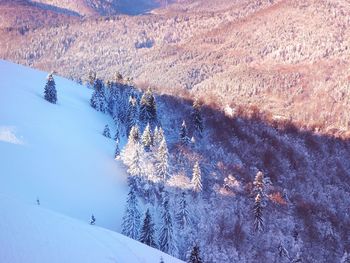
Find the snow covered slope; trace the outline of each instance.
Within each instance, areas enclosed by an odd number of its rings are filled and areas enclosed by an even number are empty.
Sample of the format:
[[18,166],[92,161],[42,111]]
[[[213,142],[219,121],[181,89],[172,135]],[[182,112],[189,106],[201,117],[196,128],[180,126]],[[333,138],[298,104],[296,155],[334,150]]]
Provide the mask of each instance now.
[[75,263],[79,262],[90,263],[147,263],[160,262],[161,256],[165,263],[180,263],[181,261],[143,244],[111,231],[84,223],[53,212],[35,205],[25,205],[0,195],[0,206],[2,213],[0,224],[0,262],[9,263],[63,263]]
[[[121,220],[124,210],[126,195],[125,173],[121,165],[113,159],[114,151],[114,141],[101,135],[105,124],[109,124],[113,135],[114,127],[111,118],[92,109],[89,105],[91,91],[66,79],[55,77],[58,100],[58,105],[51,104],[43,99],[43,91],[46,80],[47,73],[35,70],[0,60],[0,209],[5,216],[0,225],[0,258],[0,262],[54,262],[48,256],[59,262],[152,262],[145,260],[140,260],[145,254],[132,253],[132,251],[145,251],[152,256],[152,250],[119,235],[96,227],[90,233],[90,225],[86,225],[89,221],[92,213],[96,218],[96,225],[116,231],[120,230]],[[121,260],[121,252],[133,260]],[[36,207],[36,198],[40,199],[40,208]],[[61,216],[52,213],[47,210],[52,210],[66,216]],[[136,249],[131,251],[126,248],[128,244]],[[65,215],[79,220],[74,222]],[[47,256],[43,251],[52,251]],[[157,252],[157,262],[161,252]],[[68,255],[77,255],[71,259]],[[80,258],[83,254],[87,254],[85,258]],[[97,254],[90,254],[90,250]],[[15,259],[12,252],[16,253]]]
[[118,230],[124,208],[126,195],[124,170],[120,166],[113,158],[114,150],[114,141],[101,135],[105,124],[109,124],[113,131],[113,122],[108,116],[97,112],[89,106],[91,91],[66,79],[55,77],[58,100],[58,105],[49,103],[43,99],[43,91],[46,80],[47,73],[37,71],[0,60],[1,79],[0,84],[0,186],[1,192],[34,204],[39,197],[42,206],[82,220],[89,221],[92,213],[96,216],[98,225],[114,230]]

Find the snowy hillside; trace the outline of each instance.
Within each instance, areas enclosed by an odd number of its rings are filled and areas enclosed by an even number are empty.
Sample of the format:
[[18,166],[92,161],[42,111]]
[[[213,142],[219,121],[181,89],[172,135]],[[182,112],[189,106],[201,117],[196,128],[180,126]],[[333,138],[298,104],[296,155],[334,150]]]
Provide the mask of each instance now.
[[[95,111],[89,105],[91,91],[63,78],[55,77],[58,94],[58,103],[53,105],[43,99],[43,91],[47,74],[0,60],[1,83],[0,88],[0,208],[4,215],[0,227],[0,243],[1,249],[0,262],[52,262],[53,258],[59,262],[97,262],[158,262],[160,253],[114,233],[98,228],[103,227],[115,231],[120,231],[121,220],[124,209],[126,196],[125,173],[121,166],[113,157],[115,142],[101,135],[104,127],[108,123],[113,134],[113,122],[108,116]],[[90,225],[84,225],[89,222],[91,214],[95,214],[97,227],[90,231]],[[48,209],[79,220],[83,223],[52,213]],[[38,199],[40,200],[40,208],[33,207]],[[129,259],[122,259],[122,254]],[[84,254],[86,259],[80,258]],[[91,255],[88,251],[94,251]],[[17,256],[13,257],[13,251]]]
[[78,262],[93,263],[97,262],[102,263],[106,262],[134,263],[138,262],[143,263],[160,262],[160,258],[163,258],[164,262],[181,262],[161,252],[114,232],[90,225],[33,205],[25,205],[0,195],[0,206],[2,213],[2,219],[0,223],[0,245],[1,249],[0,256],[0,262],[13,263],[45,263]]
[[0,177],[1,192],[21,199],[26,202],[35,202],[38,197],[42,206],[85,221],[89,220],[92,213],[96,216],[98,225],[114,230],[118,230],[125,204],[126,190],[124,186],[125,177],[124,172],[113,158],[114,148],[114,141],[102,136],[103,127],[108,123],[112,127],[113,121],[105,115],[94,111],[89,105],[91,91],[62,78],[55,78],[58,95],[58,105],[51,104],[43,99],[43,90],[45,85],[47,73],[37,71],[6,62],[0,61],[1,78],[0,115],[0,130],[1,174],[6,175]]

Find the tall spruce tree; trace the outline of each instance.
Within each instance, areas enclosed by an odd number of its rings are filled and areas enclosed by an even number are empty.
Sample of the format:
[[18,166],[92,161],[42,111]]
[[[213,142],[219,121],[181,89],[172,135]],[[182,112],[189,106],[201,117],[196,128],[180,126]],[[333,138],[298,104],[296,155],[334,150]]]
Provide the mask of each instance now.
[[94,83],[94,91],[91,98],[90,103],[92,107],[98,111],[105,112],[106,110],[106,102],[104,88],[105,90],[102,80],[98,79],[96,79]]
[[133,126],[137,126],[138,122],[137,120],[138,116],[138,107],[137,100],[135,97],[131,96],[129,99],[129,103],[127,111],[126,124],[126,136],[129,136],[130,131]]
[[[140,144],[139,139],[140,141],[139,134],[139,130],[137,126],[133,126],[130,131],[127,143],[123,150],[121,155],[122,159],[127,166],[131,166],[132,162],[134,162],[135,155],[138,148]],[[139,153],[140,155],[140,150]]]
[[154,235],[155,235],[155,230],[151,215],[149,209],[147,209],[143,223],[140,235],[139,241],[147,245],[152,247],[157,248]]
[[189,212],[187,207],[188,207],[186,199],[186,196],[185,192],[182,192],[180,200],[178,206],[175,218],[179,227],[179,229],[184,230],[189,223]]
[[180,133],[180,140],[183,145],[188,145],[190,142],[190,137],[189,139],[187,128],[186,123],[184,120],[181,126]]
[[169,203],[167,196],[164,200],[162,210],[162,223],[159,235],[159,249],[164,252],[174,256],[177,256],[177,248],[174,234],[173,229],[173,225],[171,216],[170,212]]
[[153,129],[157,124],[157,111],[156,102],[152,92],[150,88],[142,95],[140,103],[140,122],[143,127],[145,127],[148,122]]
[[264,230],[263,213],[262,200],[261,195],[262,194],[258,193],[255,199],[254,208],[254,230],[257,232],[261,232]]
[[150,126],[148,123],[143,133],[142,138],[142,143],[144,148],[146,152],[149,152],[153,143],[152,140],[153,142]]
[[120,159],[120,154],[121,154],[119,146],[119,140],[114,141],[116,142],[115,151],[114,157],[116,161],[117,160]]
[[164,137],[164,132],[162,128],[163,127],[156,127],[154,131],[154,136],[153,143],[155,147],[159,147],[160,144]]
[[197,193],[202,191],[202,182],[201,171],[198,160],[196,162],[193,169],[191,184],[192,183],[193,190]]
[[142,174],[142,146],[137,142],[134,149],[133,154],[131,157],[130,163],[129,167],[127,171],[131,176],[141,176]]
[[[122,234],[123,234],[133,239],[138,239],[139,235],[141,220],[141,214],[139,211],[138,201],[134,190],[134,186],[130,183],[129,184],[130,189],[128,195],[126,208],[122,224]],[[128,181],[131,182],[133,181],[131,180]]]
[[192,111],[192,119],[194,128],[197,133],[199,137],[202,137],[203,127],[203,121],[201,113],[201,107],[199,102],[197,99],[193,102]]
[[49,74],[47,78],[47,80],[44,91],[44,96],[45,100],[46,100],[51,103],[56,104],[57,100],[57,93],[54,79],[52,75],[53,74]]
[[164,136],[157,150],[156,155],[155,168],[156,166],[156,174],[159,179],[164,182],[168,179],[169,175],[169,162],[168,164],[169,155],[167,145]]
[[119,128],[117,128],[114,136],[114,140],[119,142],[120,141],[120,137]]
[[96,77],[96,72],[92,70],[90,70],[88,76],[88,88],[93,88],[95,82],[97,75]]
[[108,124],[106,124],[103,131],[103,136],[108,137],[106,138],[111,138],[110,131]]
[[260,171],[258,171],[255,177],[255,179],[253,183],[254,187],[254,189],[253,189],[255,194],[260,194],[262,198],[265,194],[265,189],[264,174]]
[[200,256],[200,249],[198,245],[195,245],[192,249],[189,260],[187,261],[190,263],[203,263],[203,262]]

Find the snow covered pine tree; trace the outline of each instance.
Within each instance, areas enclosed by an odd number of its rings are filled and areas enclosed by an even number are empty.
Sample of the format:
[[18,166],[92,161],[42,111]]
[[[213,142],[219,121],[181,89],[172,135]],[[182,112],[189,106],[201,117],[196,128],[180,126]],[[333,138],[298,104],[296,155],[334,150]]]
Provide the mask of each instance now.
[[137,240],[139,236],[139,233],[141,221],[141,213],[139,212],[138,201],[135,193],[133,183],[132,185],[133,180],[129,180],[129,191],[128,195],[126,208],[122,224],[122,234],[134,239]]
[[202,183],[201,172],[200,168],[199,163],[197,160],[196,162],[193,169],[192,179],[191,181],[193,189],[196,193],[198,193],[202,191]]
[[191,253],[190,257],[188,262],[191,263],[201,263],[203,262],[200,256],[200,249],[198,245],[195,245],[192,250]]
[[156,102],[152,92],[150,88],[148,88],[148,89],[143,95],[141,98],[140,105],[140,122],[141,128],[145,127],[146,124],[149,124],[153,129],[157,124],[157,111]]
[[171,215],[169,209],[169,201],[167,197],[166,197],[163,203],[162,220],[162,224],[159,235],[159,249],[166,253],[167,253],[176,257],[177,255],[177,248],[174,234],[173,229],[173,227]]
[[103,135],[108,138],[111,138],[110,131],[108,124],[106,124],[103,131]]
[[46,100],[51,103],[56,104],[57,100],[57,92],[56,90],[54,78],[53,79],[52,73],[50,73],[47,78],[47,82],[45,86],[44,92],[44,96],[45,100]]
[[183,145],[188,145],[190,142],[190,137],[189,139],[187,128],[186,123],[184,120],[181,126],[180,133],[180,140]]
[[157,247],[154,236],[155,233],[154,224],[152,221],[151,215],[149,209],[147,209],[143,223],[140,236],[139,241],[147,245],[152,247],[157,248]]
[[192,117],[193,125],[195,129],[195,131],[198,135],[198,137],[202,138],[203,126],[203,121],[201,113],[201,107],[199,102],[197,99],[193,102],[192,111]]

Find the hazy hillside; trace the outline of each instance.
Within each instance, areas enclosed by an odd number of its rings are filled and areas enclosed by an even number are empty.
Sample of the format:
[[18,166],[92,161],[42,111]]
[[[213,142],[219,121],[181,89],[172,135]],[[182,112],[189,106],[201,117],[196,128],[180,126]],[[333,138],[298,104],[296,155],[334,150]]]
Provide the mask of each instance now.
[[57,7],[72,11],[78,14],[83,16],[100,15],[128,14],[135,15],[144,13],[149,11],[159,6],[159,1],[155,0],[114,0],[110,1],[104,0],[66,0],[62,1],[52,0],[31,0],[34,2],[49,5],[45,7],[51,6],[53,8]]
[[39,29],[27,32],[24,36],[12,32],[0,41],[1,57],[47,70],[55,69],[61,74],[75,78],[85,78],[89,70],[96,70],[104,79],[111,79],[115,71],[120,71],[123,75],[134,78],[135,82],[149,84],[169,93],[176,95],[182,90],[187,90],[211,103],[213,96],[220,107],[242,105],[246,108],[256,106],[262,110],[326,132],[341,135],[348,130],[348,113],[347,88],[348,84],[347,69],[349,54],[348,33],[350,8],[345,0],[329,1],[325,0],[319,1],[222,1],[215,4],[217,11],[209,11],[212,5],[211,1],[181,1],[153,15],[134,17],[119,16],[107,18],[87,20],[60,27]]

